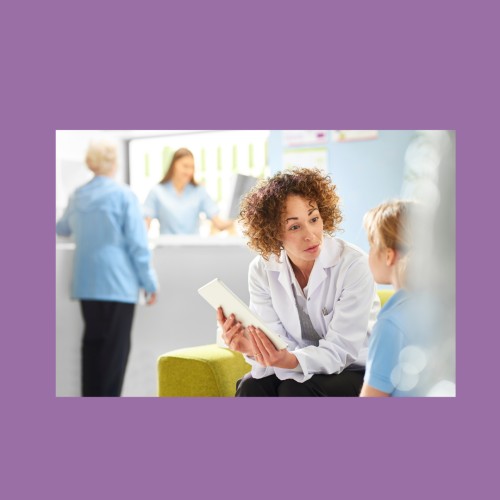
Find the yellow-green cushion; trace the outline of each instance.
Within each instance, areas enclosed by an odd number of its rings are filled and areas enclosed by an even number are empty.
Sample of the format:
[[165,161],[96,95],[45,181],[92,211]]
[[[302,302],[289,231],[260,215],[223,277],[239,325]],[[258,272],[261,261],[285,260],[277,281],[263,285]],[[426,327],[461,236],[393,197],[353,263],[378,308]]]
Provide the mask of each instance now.
[[384,289],[382,290],[377,290],[378,295],[381,301],[381,303],[382,307],[383,307],[389,298],[394,294],[394,290],[392,289]]
[[250,370],[250,366],[246,362],[241,354],[214,344],[182,349],[163,354],[158,360],[158,396],[181,397],[232,397],[235,393],[237,380]]

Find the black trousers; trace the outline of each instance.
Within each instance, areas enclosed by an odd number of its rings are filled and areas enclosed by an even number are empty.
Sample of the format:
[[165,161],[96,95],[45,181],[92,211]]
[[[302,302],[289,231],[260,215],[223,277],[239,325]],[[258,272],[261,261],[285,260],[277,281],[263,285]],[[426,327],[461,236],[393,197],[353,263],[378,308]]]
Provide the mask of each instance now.
[[355,371],[345,370],[339,374],[325,375],[318,374],[313,376],[308,380],[304,382],[298,382],[291,379],[285,380],[281,380],[274,375],[272,375],[259,379],[252,378],[250,373],[246,374],[243,378],[238,381],[237,386],[236,397],[319,397],[324,396],[335,397],[355,397],[359,396],[363,382],[364,375],[364,371]]
[[91,396],[120,396],[123,384],[131,343],[131,333],[135,304],[105,301],[83,300],[80,303],[85,326],[82,347],[82,395],[86,397]]

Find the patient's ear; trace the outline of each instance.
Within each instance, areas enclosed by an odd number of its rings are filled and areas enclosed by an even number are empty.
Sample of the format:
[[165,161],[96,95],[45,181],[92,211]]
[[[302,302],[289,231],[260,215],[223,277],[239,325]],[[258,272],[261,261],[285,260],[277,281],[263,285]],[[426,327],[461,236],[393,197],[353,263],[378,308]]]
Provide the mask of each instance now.
[[396,261],[397,255],[395,250],[390,248],[387,248],[386,251],[386,265],[389,267],[394,265]]

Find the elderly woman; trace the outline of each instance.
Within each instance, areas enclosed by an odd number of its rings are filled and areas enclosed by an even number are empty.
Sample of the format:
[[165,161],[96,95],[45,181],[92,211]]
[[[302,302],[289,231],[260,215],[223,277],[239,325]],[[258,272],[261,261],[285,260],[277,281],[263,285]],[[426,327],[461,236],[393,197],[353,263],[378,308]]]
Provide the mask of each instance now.
[[363,382],[369,332],[380,307],[366,253],[346,242],[332,236],[342,219],[336,187],[327,175],[316,169],[295,169],[281,172],[256,186],[242,201],[240,219],[250,247],[260,254],[250,263],[249,276],[250,308],[289,345],[287,349],[277,350],[264,333],[257,328],[249,327],[245,330],[231,312],[218,310],[217,318],[222,330],[222,338],[230,349],[241,352],[252,367],[251,372],[238,382],[236,396],[358,396]]
[[151,259],[142,212],[137,198],[128,187],[119,184],[113,180],[117,167],[117,151],[115,145],[105,142],[91,143],[85,160],[89,168],[95,175],[91,181],[76,190],[70,199],[64,214],[57,224],[56,229],[57,234],[63,236],[73,235],[76,244],[72,290],[72,298],[80,300],[83,319],[85,324],[82,349],[82,396],[120,396],[130,349],[130,338],[135,305],[138,299],[140,287],[147,291],[147,304],[153,304],[156,299],[157,280],[150,263]]

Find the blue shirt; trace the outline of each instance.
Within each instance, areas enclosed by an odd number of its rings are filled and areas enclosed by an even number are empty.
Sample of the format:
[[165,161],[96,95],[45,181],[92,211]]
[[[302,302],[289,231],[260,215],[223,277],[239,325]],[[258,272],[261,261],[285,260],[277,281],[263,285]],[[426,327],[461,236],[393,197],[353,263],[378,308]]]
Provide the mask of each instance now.
[[402,390],[401,379],[400,353],[409,344],[413,334],[411,330],[412,326],[415,322],[414,313],[414,301],[407,290],[400,289],[389,299],[380,312],[371,334],[364,380],[369,386],[394,396],[411,396],[410,390]]
[[157,290],[157,280],[150,263],[151,255],[148,245],[146,229],[138,199],[128,187],[120,185],[109,177],[95,176],[91,181],[76,190],[70,199],[64,214],[57,223],[56,231],[59,236],[74,236],[76,246],[74,258],[74,273],[72,287],[72,296],[76,299],[103,300],[130,303],[137,303],[140,288],[144,288],[149,293]]
[[160,234],[199,234],[199,215],[201,212],[205,213],[208,219],[212,219],[219,212],[218,207],[214,201],[209,196],[204,187],[188,184],[182,193],[177,192],[171,182],[168,182],[154,186],[146,199],[144,206],[144,216],[152,218],[158,218],[160,225]]

